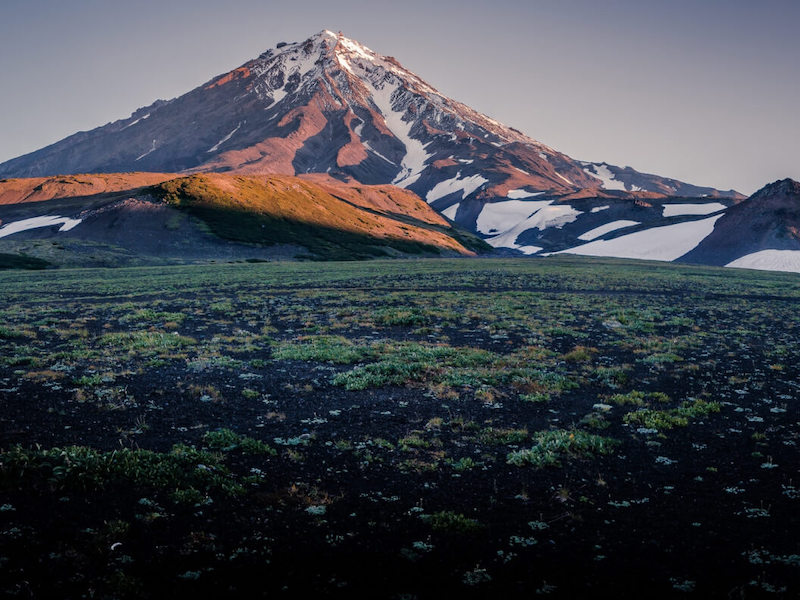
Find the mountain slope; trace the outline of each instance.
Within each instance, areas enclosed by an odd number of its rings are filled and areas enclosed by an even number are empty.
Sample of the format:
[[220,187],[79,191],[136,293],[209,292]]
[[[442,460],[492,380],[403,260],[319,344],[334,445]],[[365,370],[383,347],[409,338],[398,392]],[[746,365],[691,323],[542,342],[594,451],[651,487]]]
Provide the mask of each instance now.
[[[425,206],[419,198],[410,194],[404,200],[412,206],[409,214],[427,209],[424,221],[402,213],[385,211],[385,203],[373,208],[364,195],[345,186],[328,184],[326,189],[312,182],[288,176],[238,176],[208,173],[192,175],[167,181],[156,188],[158,194],[168,203],[202,220],[211,231],[221,238],[246,243],[276,243],[304,245],[316,256],[328,258],[357,258],[386,255],[386,248],[413,254],[442,250],[462,254],[473,254],[449,234],[454,232],[448,223]],[[361,205],[347,200],[348,196],[357,196],[361,201]]]
[[0,253],[25,253],[57,263],[78,266],[93,264],[112,265],[219,259],[228,260],[296,256],[351,259],[385,255],[432,254],[470,255],[486,246],[477,238],[454,228],[413,193],[390,186],[354,186],[317,176],[318,181],[286,176],[243,176],[223,174],[200,174],[185,176],[139,173],[0,180]]
[[413,190],[441,212],[454,206],[452,219],[469,227],[477,206],[519,194],[546,194],[559,197],[582,195],[605,197],[631,197],[632,193],[740,197],[736,192],[701,188],[611,165],[579,162],[445,96],[390,57],[382,56],[343,35],[324,31],[300,43],[283,44],[171,101],[158,101],[120,120],[87,132],[78,133],[41,150],[0,164],[0,176],[38,176],[84,172],[157,171],[166,172],[205,171],[290,174],[325,173],[342,180],[354,180],[369,184],[392,184]]
[[[760,264],[762,269],[768,266],[770,256],[785,267],[796,262],[798,268],[782,269],[800,271],[800,183],[788,178],[770,184],[760,189],[748,199],[729,208],[716,224],[712,233],[707,236],[692,251],[681,257],[680,262],[720,265],[727,265],[736,261],[735,266],[745,267]],[[767,252],[749,260],[743,260],[747,256]]]

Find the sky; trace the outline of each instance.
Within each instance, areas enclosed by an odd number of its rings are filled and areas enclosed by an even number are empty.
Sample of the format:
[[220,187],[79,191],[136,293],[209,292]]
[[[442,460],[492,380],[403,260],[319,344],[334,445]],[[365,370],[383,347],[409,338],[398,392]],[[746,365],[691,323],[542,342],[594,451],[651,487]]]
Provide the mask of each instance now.
[[800,181],[800,36],[795,32],[800,12],[799,0],[602,0],[416,0],[392,1],[148,0],[3,0],[0,34],[0,162],[40,148],[73,133],[125,117],[158,98],[171,99],[243,63],[281,41],[300,41],[324,29],[339,31],[382,54],[393,56],[440,91],[579,160],[603,161],[696,184],[751,193],[771,181],[789,176]]

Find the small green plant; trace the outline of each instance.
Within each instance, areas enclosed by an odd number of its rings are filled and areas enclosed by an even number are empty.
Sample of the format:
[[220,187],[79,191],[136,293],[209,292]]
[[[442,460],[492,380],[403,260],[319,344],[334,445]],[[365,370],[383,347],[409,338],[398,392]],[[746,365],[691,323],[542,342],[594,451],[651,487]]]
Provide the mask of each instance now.
[[504,445],[521,443],[528,439],[529,434],[527,429],[496,428],[490,427],[481,431],[478,438],[482,443],[489,444]]
[[464,382],[451,381],[446,375],[466,370],[472,375],[468,383],[475,384],[474,374],[477,368],[489,365],[495,360],[495,355],[483,350],[472,348],[460,348],[444,345],[431,345],[407,342],[384,347],[380,361],[360,366],[334,377],[333,384],[343,386],[349,390],[360,390],[419,381],[438,383],[443,380],[450,385],[457,385]]
[[0,339],[15,339],[24,337],[23,333],[14,329],[4,326],[0,326]]
[[668,352],[666,353],[656,353],[649,356],[641,360],[642,363],[656,365],[667,363],[672,363],[679,362],[683,361],[683,358],[675,353]]
[[643,406],[652,402],[666,403],[670,402],[669,396],[662,392],[644,392],[635,390],[625,394],[615,394],[610,398],[610,402],[622,406],[626,405]]
[[604,367],[596,367],[592,370],[591,377],[594,380],[612,389],[616,389],[625,384],[628,380],[628,376],[624,368],[620,367]]
[[549,401],[550,397],[548,394],[540,392],[533,392],[535,393],[524,394],[520,395],[520,399],[524,402],[537,403],[545,403]]
[[101,385],[104,381],[103,377],[99,374],[95,374],[91,375],[85,375],[75,379],[74,382],[77,385],[81,387],[92,387],[96,386]]
[[455,461],[450,461],[450,466],[457,472],[463,472],[475,468],[478,464],[470,457],[463,457]]
[[398,440],[397,445],[402,451],[410,451],[416,449],[426,449],[430,447],[432,443],[417,435],[413,434]]
[[598,352],[597,348],[581,346],[576,346],[573,350],[563,355],[562,357],[565,361],[572,362],[586,362],[591,360],[594,354]]
[[375,322],[380,325],[393,326],[413,327],[423,325],[429,322],[429,316],[419,308],[393,307],[389,307],[377,311],[375,315]]
[[679,408],[664,410],[659,410],[647,408],[628,413],[622,418],[626,424],[637,425],[647,428],[661,431],[671,429],[675,427],[685,427],[692,420],[707,416],[712,413],[720,412],[721,404],[717,402],[710,402],[702,400],[685,401]]
[[239,449],[246,454],[260,454],[275,455],[278,453],[266,443],[250,437],[240,435],[227,428],[223,428],[215,431],[211,431],[206,433],[203,438],[204,443],[209,449],[227,452]]
[[190,487],[183,489],[177,489],[170,494],[170,498],[177,504],[196,506],[203,504],[205,497],[200,491],[192,487]]
[[193,338],[170,333],[149,331],[136,331],[132,332],[109,333],[102,336],[99,341],[99,345],[122,350],[131,351],[143,350],[148,351],[169,350],[196,344]]
[[595,430],[600,430],[607,429],[611,424],[603,414],[598,412],[593,412],[586,415],[581,419],[580,424]]
[[483,526],[477,520],[469,518],[461,513],[456,513],[452,511],[441,511],[428,515],[423,515],[422,519],[430,525],[433,531],[452,534],[471,534],[482,530]]
[[294,360],[328,362],[339,364],[352,364],[361,362],[375,355],[375,350],[369,345],[356,345],[351,341],[341,336],[317,335],[319,336],[303,336],[296,341],[284,342],[276,344],[273,349],[273,358],[280,360]]
[[618,442],[611,438],[603,437],[578,430],[553,430],[536,433],[533,438],[537,443],[533,448],[512,452],[507,455],[507,463],[517,466],[529,465],[538,468],[560,465],[561,460],[565,458],[588,458],[598,455],[611,453]]
[[179,312],[171,312],[157,311],[150,308],[146,308],[127,314],[120,318],[120,323],[164,323],[171,322],[179,324],[185,320],[186,315]]
[[225,300],[210,304],[209,309],[213,312],[223,314],[228,314],[233,312],[234,308],[233,304],[230,300]]

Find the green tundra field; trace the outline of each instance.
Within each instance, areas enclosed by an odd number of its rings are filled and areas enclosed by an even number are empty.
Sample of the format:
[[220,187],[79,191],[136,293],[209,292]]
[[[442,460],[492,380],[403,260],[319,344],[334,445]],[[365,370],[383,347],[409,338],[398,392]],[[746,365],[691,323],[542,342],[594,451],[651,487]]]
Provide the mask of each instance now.
[[601,597],[791,598],[800,593],[800,281],[797,275],[614,260],[561,257],[545,259],[445,259],[323,263],[249,263],[114,269],[0,272],[0,595],[5,598],[74,598],[253,597],[315,597],[421,599],[462,598]]

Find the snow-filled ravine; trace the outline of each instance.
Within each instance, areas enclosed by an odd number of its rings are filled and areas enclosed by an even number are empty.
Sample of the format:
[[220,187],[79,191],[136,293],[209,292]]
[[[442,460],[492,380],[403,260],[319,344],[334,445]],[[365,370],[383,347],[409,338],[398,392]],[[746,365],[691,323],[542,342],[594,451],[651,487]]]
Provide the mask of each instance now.
[[383,80],[383,86],[379,89],[368,80],[364,82],[371,88],[372,100],[384,118],[385,125],[391,131],[393,135],[405,145],[406,153],[401,162],[401,170],[392,182],[395,185],[405,188],[414,183],[419,178],[426,165],[426,161],[432,156],[424,150],[427,145],[411,137],[410,132],[414,121],[404,121],[405,110],[396,111],[392,106],[392,97],[401,85],[397,80]]
[[219,147],[221,145],[228,141],[240,128],[243,122],[239,122],[239,123],[230,133],[225,136],[207,151],[207,153],[216,151]]
[[710,218],[651,228],[646,230],[625,235],[609,240],[599,240],[559,252],[582,255],[669,261],[675,260],[694,248],[713,231],[715,222],[723,215],[717,215]]
[[0,238],[6,237],[24,231],[39,228],[60,225],[59,232],[63,232],[71,230],[81,222],[81,219],[75,219],[51,215],[36,217],[26,219],[6,224],[0,228]]

